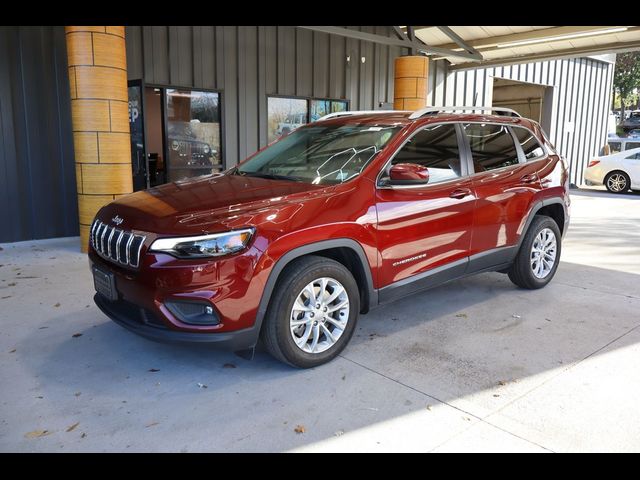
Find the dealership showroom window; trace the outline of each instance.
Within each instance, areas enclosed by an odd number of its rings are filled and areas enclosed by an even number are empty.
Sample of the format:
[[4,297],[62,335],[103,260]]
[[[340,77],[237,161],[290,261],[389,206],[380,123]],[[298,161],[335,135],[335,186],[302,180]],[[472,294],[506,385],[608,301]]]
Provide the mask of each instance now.
[[640,347],[640,26],[0,26],[0,358],[3,383],[12,387],[0,389],[0,452],[640,452],[637,366]]

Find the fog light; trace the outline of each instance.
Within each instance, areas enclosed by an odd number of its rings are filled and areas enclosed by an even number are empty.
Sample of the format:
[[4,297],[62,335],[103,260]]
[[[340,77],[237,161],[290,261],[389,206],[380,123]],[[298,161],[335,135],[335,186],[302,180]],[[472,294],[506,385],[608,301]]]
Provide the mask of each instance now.
[[179,320],[184,323],[195,325],[216,325],[220,323],[219,319],[214,310],[211,306],[197,301],[172,300],[165,302],[165,305],[170,312]]

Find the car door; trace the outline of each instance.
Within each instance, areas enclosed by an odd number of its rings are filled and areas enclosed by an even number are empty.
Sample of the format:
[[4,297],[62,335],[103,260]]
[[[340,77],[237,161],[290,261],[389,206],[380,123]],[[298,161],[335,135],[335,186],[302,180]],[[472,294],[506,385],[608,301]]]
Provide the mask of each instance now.
[[640,185],[640,149],[634,153],[630,153],[626,155],[623,161],[623,169],[627,172],[630,177],[631,183],[631,187],[637,189]]
[[[432,272],[440,273],[440,277],[464,272],[470,244],[475,199],[468,174],[468,167],[462,160],[459,144],[461,133],[456,123],[444,123],[426,127],[416,132],[399,148],[378,178],[376,193],[377,222],[377,238],[381,259],[379,274],[379,284],[388,287],[392,285],[405,288],[387,288],[380,292],[380,300],[384,301],[401,293],[408,293],[423,286],[417,285],[409,286],[413,281],[428,277]],[[389,168],[397,163],[414,163],[428,168],[429,178],[427,183],[416,185],[389,185]]]
[[[521,224],[530,207],[534,197],[542,188],[538,174],[538,170],[545,162],[531,161],[527,162],[522,148],[509,127],[503,124],[481,123],[463,123],[461,128],[471,162],[472,176],[472,187],[477,197],[470,250],[471,259],[470,270],[485,268],[500,263],[500,255],[509,255],[508,247],[516,245],[519,239]],[[474,254],[479,261],[474,261]]]

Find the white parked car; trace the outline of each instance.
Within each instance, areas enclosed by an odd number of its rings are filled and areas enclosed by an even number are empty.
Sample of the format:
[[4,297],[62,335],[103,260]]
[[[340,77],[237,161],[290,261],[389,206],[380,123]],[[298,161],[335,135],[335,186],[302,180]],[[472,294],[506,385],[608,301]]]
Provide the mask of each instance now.
[[640,148],[634,148],[605,156],[601,156],[590,161],[584,175],[587,184],[604,185],[610,192],[617,193],[626,193],[629,189],[640,190]]

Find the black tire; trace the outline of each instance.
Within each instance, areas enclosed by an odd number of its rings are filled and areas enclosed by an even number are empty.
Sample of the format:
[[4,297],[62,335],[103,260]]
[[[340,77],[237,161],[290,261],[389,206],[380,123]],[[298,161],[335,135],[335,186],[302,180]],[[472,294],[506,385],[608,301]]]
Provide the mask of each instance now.
[[[621,193],[625,193],[629,191],[631,183],[629,175],[622,171],[612,171],[605,176],[604,183],[605,186],[609,192],[618,194]],[[617,190],[612,188],[609,183],[609,180],[615,175],[619,176],[624,178],[625,184]]]
[[[557,224],[552,218],[544,215],[536,215],[533,220],[526,233],[516,257],[508,273],[510,280],[516,285],[522,288],[529,289],[538,289],[543,287],[550,282],[554,275],[559,264],[561,252],[561,233]],[[554,264],[548,274],[543,278],[539,278],[535,276],[531,265],[531,253],[533,244],[537,235],[545,228],[549,229],[554,233],[556,242],[556,255]]]
[[[302,368],[311,368],[328,362],[337,356],[346,346],[354,332],[360,309],[360,294],[358,286],[354,278],[348,269],[340,263],[324,257],[310,255],[292,261],[281,273],[271,298],[261,331],[261,338],[269,353],[277,359],[292,366]],[[332,346],[320,353],[311,353],[305,352],[297,346],[293,339],[290,331],[289,318],[295,300],[304,287],[314,280],[324,277],[336,279],[345,289],[349,302],[349,313],[346,327],[342,334]]]

